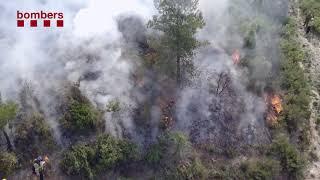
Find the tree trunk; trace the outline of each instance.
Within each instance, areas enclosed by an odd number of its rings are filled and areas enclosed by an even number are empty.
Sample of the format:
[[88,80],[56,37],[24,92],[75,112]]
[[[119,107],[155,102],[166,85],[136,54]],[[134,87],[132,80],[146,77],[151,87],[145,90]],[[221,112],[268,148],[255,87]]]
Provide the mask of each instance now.
[[181,58],[178,54],[177,57],[177,72],[176,77],[178,86],[180,87],[181,83],[181,64],[180,60],[181,62]]
[[12,148],[12,145],[8,135],[4,129],[2,130],[4,135],[7,142],[7,149],[10,153],[13,149]]

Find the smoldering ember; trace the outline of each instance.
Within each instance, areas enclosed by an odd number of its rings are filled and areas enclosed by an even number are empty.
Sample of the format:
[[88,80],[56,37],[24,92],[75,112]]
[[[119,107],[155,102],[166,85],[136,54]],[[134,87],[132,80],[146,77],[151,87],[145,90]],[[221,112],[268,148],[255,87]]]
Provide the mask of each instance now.
[[[66,180],[71,179],[159,179],[196,180],[200,179],[263,180],[279,180],[320,179],[320,27],[320,0],[120,0],[116,1],[82,0],[76,1],[32,0],[26,1],[0,1],[0,135],[0,178],[9,180],[32,179]],[[63,26],[59,28],[47,28],[17,27],[17,17],[29,12],[42,18],[41,12],[63,12]]]

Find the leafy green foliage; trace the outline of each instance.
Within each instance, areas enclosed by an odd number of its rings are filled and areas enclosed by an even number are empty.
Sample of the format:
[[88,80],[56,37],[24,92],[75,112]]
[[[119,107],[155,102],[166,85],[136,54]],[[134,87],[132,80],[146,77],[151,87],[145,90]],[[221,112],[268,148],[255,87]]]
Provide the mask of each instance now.
[[189,140],[187,136],[181,132],[167,132],[158,138],[158,142],[150,146],[145,156],[145,161],[149,164],[156,168],[160,175],[165,175],[167,179],[184,179],[189,178],[193,179],[197,177],[203,177],[207,173],[206,169],[202,164],[199,158],[192,155],[195,155],[191,151],[191,146]]
[[182,158],[182,157],[186,157],[186,155],[191,147],[190,144],[188,137],[183,133],[181,132],[168,132],[164,134],[158,139],[158,143],[152,145],[147,155],[158,156],[156,157],[148,157],[151,158],[161,159],[165,156],[170,159],[162,159],[167,162],[173,160],[178,160]]
[[28,161],[28,160],[43,154],[46,154],[54,150],[56,144],[53,137],[52,132],[49,126],[46,122],[43,116],[37,114],[33,114],[33,115],[24,119],[16,125],[14,144],[15,144],[16,150],[23,157],[22,160],[24,162]]
[[305,16],[310,16],[314,18],[310,25],[316,32],[320,33],[320,1],[318,0],[302,0],[301,2],[301,6],[302,12],[303,12]]
[[[291,19],[289,19],[288,23],[285,27],[282,37],[281,48],[282,53],[281,66],[281,75],[282,89],[286,91],[284,98],[284,107],[283,118],[287,125],[290,133],[295,133],[300,132],[300,129],[307,131],[308,127],[308,122],[310,114],[309,108],[310,98],[309,99],[310,88],[308,84],[302,68],[301,68],[299,63],[302,63],[306,58],[305,54],[297,40],[295,39],[296,35],[296,27],[295,22]],[[308,144],[308,138],[303,137],[300,139],[305,139],[305,142],[302,142],[302,144]]]
[[173,50],[182,57],[192,56],[192,50],[197,47],[198,43],[194,36],[198,29],[203,27],[205,24],[201,12],[197,8],[198,0],[157,0],[155,4],[156,4],[156,8],[160,14],[159,16],[154,16],[152,21],[149,21],[148,26],[157,30],[164,32],[167,37],[166,42],[169,48],[175,49]]
[[17,106],[15,103],[11,102],[4,103],[0,102],[0,130],[2,130],[6,140],[7,144],[7,149],[10,151],[12,151],[12,144],[8,135],[4,128],[8,123],[10,121],[14,119],[17,113]]
[[315,17],[312,23],[312,25],[314,28],[316,32],[320,33],[320,16],[316,16],[318,17]]
[[146,161],[151,164],[155,165],[159,164],[162,159],[163,159],[164,153],[163,147],[159,144],[154,144],[153,146],[152,144],[146,155]]
[[108,135],[103,135],[98,138],[97,141],[92,144],[83,144],[72,146],[70,150],[65,153],[62,161],[61,162],[61,167],[64,172],[69,175],[78,175],[86,177],[91,179],[95,176],[97,172],[100,172],[106,169],[112,168],[120,163],[125,162],[136,159],[138,154],[135,145],[125,140],[118,140]]
[[99,137],[97,142],[96,147],[98,159],[97,165],[99,166],[99,169],[104,169],[114,167],[117,163],[125,161],[130,159],[134,159],[135,155],[137,154],[136,149],[136,147],[132,144],[126,141],[121,140],[117,140],[110,136],[102,136],[100,137]]
[[70,95],[66,104],[64,115],[64,116],[61,120],[62,126],[64,129],[71,130],[75,132],[79,132],[83,133],[97,128],[100,122],[100,115],[98,111],[94,108],[90,102],[86,97],[82,95],[79,89],[75,87],[74,86],[71,90]]
[[61,162],[61,167],[64,172],[69,175],[80,175],[86,177],[93,180],[94,174],[92,167],[94,162],[95,151],[94,148],[90,147],[91,146],[80,144],[82,145],[76,145],[72,147],[69,151],[65,153],[62,161]]
[[185,180],[183,179],[193,180],[197,180],[206,179],[208,175],[208,171],[199,158],[196,158],[190,161],[184,161],[180,162],[180,163],[176,169],[175,173],[174,174],[173,173],[171,178],[174,179],[178,179]]
[[202,15],[197,6],[198,4],[198,0],[155,0],[155,6],[159,13],[159,15],[154,16],[152,20],[148,22],[148,27],[158,30],[164,33],[163,44],[175,54],[177,62],[177,78],[178,84],[181,79],[181,74],[180,70],[181,60],[186,60],[193,56],[193,50],[200,45],[200,44],[195,37],[197,30],[201,28],[205,25]]
[[71,117],[72,121],[71,122],[74,127],[75,128],[79,130],[83,130],[88,128],[92,128],[91,129],[95,127],[95,124],[97,120],[97,115],[96,113],[90,105],[77,102],[73,102],[71,105],[69,112],[70,112]]
[[0,152],[0,178],[6,178],[6,176],[10,175],[15,169],[17,165],[18,162],[16,157],[15,154],[6,152]]
[[240,168],[241,170],[244,175],[245,179],[260,180],[271,180],[278,176],[279,174],[280,166],[278,161],[266,158],[264,159],[252,159],[245,162],[241,164]]
[[168,137],[172,144],[172,146],[174,149],[174,155],[178,154],[176,155],[182,156],[184,152],[190,145],[190,143],[186,135],[181,132],[175,132],[173,133],[169,133]]
[[6,124],[16,116],[17,110],[17,105],[15,103],[11,102],[6,102],[8,103],[1,103],[0,106],[0,129],[3,129]]
[[305,161],[304,160],[301,156],[296,148],[291,144],[289,142],[287,138],[282,136],[278,136],[273,142],[271,148],[271,154],[279,158],[282,169],[287,172],[290,178],[294,178],[296,179],[302,176],[303,174],[303,169],[305,165]]

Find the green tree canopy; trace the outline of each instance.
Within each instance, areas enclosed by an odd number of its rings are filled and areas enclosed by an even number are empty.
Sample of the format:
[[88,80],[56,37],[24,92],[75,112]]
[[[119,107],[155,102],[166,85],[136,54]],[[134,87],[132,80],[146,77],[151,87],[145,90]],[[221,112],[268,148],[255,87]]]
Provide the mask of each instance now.
[[113,137],[109,135],[103,135],[98,137],[96,141],[90,144],[83,144],[73,145],[69,150],[64,153],[61,163],[61,167],[64,172],[69,175],[79,175],[88,179],[94,179],[97,174],[98,173],[115,167],[121,163],[125,163],[136,160],[138,154],[136,145],[132,143],[127,140],[120,140]]
[[0,106],[0,131],[1,129],[6,139],[7,143],[7,149],[10,151],[12,151],[12,145],[9,137],[4,128],[5,128],[6,124],[16,116],[17,112],[17,105],[15,103],[11,102],[6,102],[8,103],[1,103]]
[[198,29],[202,28],[205,24],[201,13],[198,9],[198,0],[155,0],[155,6],[158,11],[159,15],[155,15],[152,20],[148,22],[148,27],[158,30],[164,33],[164,45],[173,51],[176,57],[177,65],[177,82],[180,83],[181,79],[181,61],[193,55],[193,50],[200,44],[194,36]]
[[3,129],[7,123],[15,117],[17,112],[17,105],[13,102],[9,102],[5,103],[1,103],[0,106],[0,129]]

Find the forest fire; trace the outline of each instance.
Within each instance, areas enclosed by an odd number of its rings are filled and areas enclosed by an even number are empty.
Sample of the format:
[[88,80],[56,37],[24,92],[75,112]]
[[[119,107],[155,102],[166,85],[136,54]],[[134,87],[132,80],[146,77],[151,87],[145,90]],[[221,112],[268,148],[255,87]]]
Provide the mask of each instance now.
[[271,99],[271,104],[273,108],[277,113],[278,114],[282,112],[283,110],[282,104],[281,102],[281,98],[277,95],[273,95],[273,97]]
[[268,125],[273,126],[277,124],[278,124],[278,118],[279,114],[283,111],[282,102],[282,101],[279,95],[273,94],[269,95],[264,95],[264,98],[267,105],[267,115],[266,120]]

